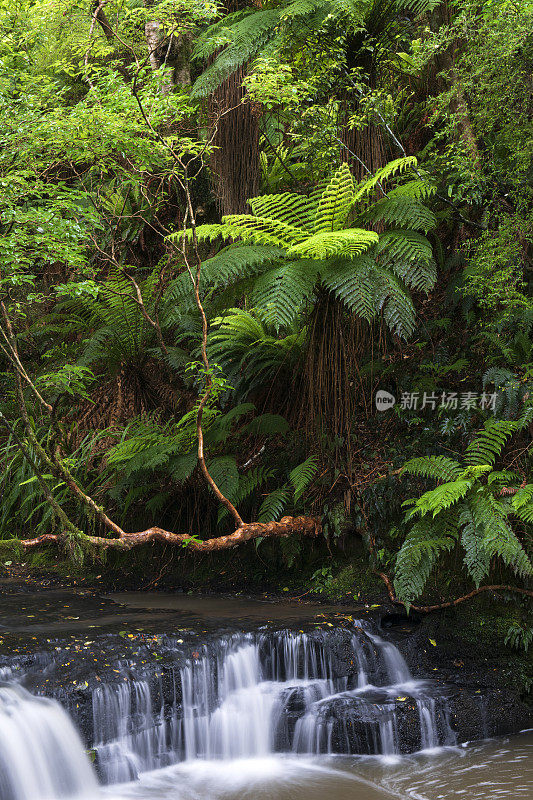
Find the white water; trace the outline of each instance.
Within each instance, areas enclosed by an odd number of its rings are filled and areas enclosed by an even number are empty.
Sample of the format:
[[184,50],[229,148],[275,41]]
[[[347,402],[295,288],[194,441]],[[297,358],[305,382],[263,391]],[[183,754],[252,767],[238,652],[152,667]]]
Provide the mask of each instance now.
[[66,713],[56,701],[33,697],[21,687],[0,687],[0,800],[56,800],[60,798],[88,798],[95,795],[97,788],[97,782],[79,737]]
[[404,744],[397,720],[397,702],[409,699],[418,717],[419,749],[453,744],[456,738],[445,721],[436,688],[427,681],[414,681],[398,648],[358,627],[350,642],[355,668],[355,688],[348,688],[348,678],[336,677],[331,654],[321,639],[302,633],[282,632],[270,638],[243,634],[221,639],[215,652],[204,647],[174,675],[174,701],[172,706],[152,699],[149,684],[143,677],[97,688],[93,693],[94,741],[99,771],[106,783],[119,783],[133,779],[141,773],[187,760],[261,758],[280,752],[310,755],[342,753],[363,753],[395,756],[414,747]]
[[[105,782],[115,785],[100,790],[82,744],[66,713],[53,701],[35,698],[16,686],[0,687],[0,800],[219,800],[321,800],[329,795],[336,800],[377,800],[394,795],[421,800],[450,800],[461,795],[471,800],[533,800],[533,778],[526,777],[523,754],[514,758],[519,773],[504,771],[499,750],[487,756],[481,748],[473,763],[470,750],[441,747],[454,743],[454,736],[446,720],[445,703],[438,687],[429,681],[415,681],[396,646],[358,627],[350,643],[355,668],[350,678],[337,676],[334,650],[316,636],[286,632],[261,636],[238,634],[220,640],[215,647],[199,649],[174,675],[174,696],[148,673],[125,674],[120,682],[100,685],[93,691],[93,727],[97,766]],[[400,757],[406,742],[402,702],[410,698],[409,724],[417,729],[419,754]],[[484,773],[499,768],[503,778]],[[351,754],[341,759],[331,757],[337,753]],[[526,741],[523,753],[533,753]]]

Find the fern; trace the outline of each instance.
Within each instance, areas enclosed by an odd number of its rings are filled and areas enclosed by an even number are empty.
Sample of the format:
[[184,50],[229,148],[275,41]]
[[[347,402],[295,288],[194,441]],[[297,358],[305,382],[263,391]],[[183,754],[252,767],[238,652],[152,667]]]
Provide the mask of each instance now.
[[354,181],[347,164],[343,164],[336,172],[321,195],[315,214],[313,230],[315,234],[339,231],[344,227],[354,201]]
[[266,496],[260,507],[258,514],[258,522],[267,522],[279,520],[289,499],[290,495],[289,491],[287,487],[281,487],[276,489]]
[[519,423],[511,421],[498,421],[490,420],[485,423],[484,429],[468,447],[466,451],[465,460],[467,464],[475,465],[484,464],[494,464],[496,459],[500,454],[507,441],[519,428]]
[[375,318],[380,311],[376,300],[377,290],[377,272],[370,257],[364,255],[352,261],[346,261],[334,259],[326,263],[322,273],[323,285],[342,301],[349,310],[354,312],[359,316],[369,321]]
[[294,488],[295,501],[299,499],[315,475],[318,469],[318,461],[316,456],[310,456],[302,463],[293,469],[289,475],[289,480]]
[[276,376],[289,378],[295,369],[301,353],[306,329],[283,336],[275,335],[276,331],[266,322],[264,314],[253,313],[237,309],[229,309],[227,315],[214,320],[209,338],[209,353],[211,358],[222,367],[236,393],[244,399],[252,392],[267,385]]
[[378,184],[383,183],[398,174],[412,168],[417,166],[417,159],[413,156],[409,156],[394,160],[390,162],[382,168],[376,171],[372,177],[363,181],[356,187],[354,195],[354,202],[361,200],[373,192]]
[[251,299],[254,306],[262,309],[265,321],[278,331],[283,327],[289,327],[302,308],[305,302],[311,298],[318,274],[317,264],[303,259],[295,262],[289,261],[277,268],[264,273],[254,284]]
[[[250,202],[254,214],[224,216],[221,223],[201,226],[197,229],[198,240],[240,239],[242,243],[231,245],[206,262],[202,280],[204,286],[224,285],[233,280],[250,279],[252,303],[266,322],[278,331],[292,324],[302,309],[312,304],[315,286],[321,283],[352,311],[370,321],[380,315],[391,330],[403,338],[408,337],[414,329],[415,311],[408,288],[427,291],[435,284],[436,272],[429,241],[417,230],[395,227],[378,235],[375,231],[347,225],[357,199],[348,165],[342,165],[326,184],[307,196],[288,193],[253,198]],[[409,202],[412,206],[410,219],[418,221],[419,227],[427,228],[432,218],[424,212],[420,199],[406,195],[392,200],[379,201],[378,212],[396,225],[407,224]],[[378,172],[380,177],[390,179],[414,163],[412,158],[395,160]],[[171,290],[181,301],[180,277]],[[372,180],[358,190],[361,197],[372,189]]]
[[466,450],[465,466],[445,456],[426,456],[409,460],[402,468],[402,472],[442,482],[434,489],[423,493],[418,499],[404,502],[404,506],[410,506],[405,515],[405,521],[410,527],[397,557],[395,583],[399,598],[409,605],[422,591],[439,553],[449,549],[454,541],[459,541],[464,551],[464,563],[469,575],[477,587],[489,574],[495,559],[500,559],[514,574],[523,579],[533,577],[533,567],[526,551],[511,525],[512,517],[529,524],[533,521],[533,483],[521,487],[509,498],[501,493],[502,483],[516,483],[520,476],[510,471],[494,471],[492,465],[510,436],[526,424],[529,414],[527,409],[519,422],[489,422],[482,433]]
[[378,242],[379,237],[375,232],[354,228],[340,231],[316,233],[293,245],[288,249],[287,254],[290,258],[296,256],[324,260],[334,257],[355,258],[363,253]]
[[413,525],[397,555],[396,562],[394,584],[397,595],[409,608],[413,600],[421,594],[439,556],[444,552],[448,552],[454,547],[456,533],[453,526],[447,527],[439,520],[431,521],[421,520]]
[[533,576],[533,568],[519,540],[509,526],[505,517],[505,508],[490,494],[481,491],[476,498],[471,500],[470,507],[474,523],[483,531],[483,545],[491,555],[500,557],[506,565],[512,568],[515,573],[521,577]]
[[427,232],[436,227],[436,216],[420,201],[408,196],[390,196],[375,203],[362,218],[374,222],[381,221],[401,227]]
[[402,471],[417,476],[421,476],[447,482],[457,479],[463,470],[459,462],[444,456],[424,456],[411,459],[402,466]]
[[482,580],[489,574],[492,555],[485,545],[483,530],[478,528],[472,514],[471,510],[466,505],[459,518],[459,524],[462,528],[461,533],[461,543],[465,551],[464,562],[469,573],[478,588]]

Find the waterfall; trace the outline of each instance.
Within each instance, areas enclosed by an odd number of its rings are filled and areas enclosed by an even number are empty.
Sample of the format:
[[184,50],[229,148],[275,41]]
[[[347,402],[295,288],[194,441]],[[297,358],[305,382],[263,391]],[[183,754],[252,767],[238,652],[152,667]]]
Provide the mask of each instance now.
[[431,681],[415,681],[397,647],[373,633],[367,623],[359,622],[352,631],[340,631],[336,645],[345,654],[343,663],[351,664],[348,674],[341,674],[330,638],[336,635],[322,632],[296,634],[290,631],[255,634],[235,634],[199,648],[192,657],[173,672],[171,691],[155,686],[148,673],[137,673],[117,684],[104,684],[93,690],[94,744],[97,767],[105,783],[129,781],[141,773],[184,760],[258,757],[281,752],[313,755],[343,753],[391,756],[455,743],[440,686]]
[[97,793],[97,782],[84,750],[82,743],[67,714],[55,700],[34,697],[18,686],[2,686],[0,690],[0,799],[5,800],[56,800],[60,798],[91,798]]

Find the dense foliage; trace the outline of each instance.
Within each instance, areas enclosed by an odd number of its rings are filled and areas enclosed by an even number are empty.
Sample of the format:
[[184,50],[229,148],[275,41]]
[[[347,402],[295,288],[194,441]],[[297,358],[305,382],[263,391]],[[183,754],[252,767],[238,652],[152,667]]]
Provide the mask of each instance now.
[[531,290],[533,247],[533,3],[504,0],[276,0],[199,3],[194,0],[96,0],[80,5],[72,0],[0,2],[0,303],[0,545],[6,558],[24,557],[24,540],[55,535],[70,558],[87,563],[105,560],[105,541],[114,524],[133,531],[154,526],[188,534],[190,543],[225,536],[244,518],[268,524],[288,514],[316,520],[323,533],[317,542],[290,536],[269,543],[255,532],[242,580],[295,584],[319,592],[360,595],[361,586],[338,579],[350,571],[362,537],[368,574],[382,574],[394,600],[409,607],[444,604],[489,585],[511,606],[510,642],[520,647],[531,640],[533,485],[530,448],[533,425],[533,306]]

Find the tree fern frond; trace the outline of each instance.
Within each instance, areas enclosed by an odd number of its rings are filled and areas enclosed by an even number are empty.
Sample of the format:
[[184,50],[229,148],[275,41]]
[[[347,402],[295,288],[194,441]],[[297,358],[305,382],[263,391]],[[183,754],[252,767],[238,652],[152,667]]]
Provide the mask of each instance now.
[[315,216],[313,230],[315,234],[339,231],[345,224],[354,199],[354,181],[348,166],[345,162],[334,174],[325,189],[319,201]]
[[409,156],[397,159],[390,162],[382,168],[376,171],[374,175],[359,184],[355,189],[354,200],[356,202],[371,193],[379,183],[383,183],[398,173],[417,166],[417,159],[413,156]]
[[232,26],[241,22],[251,14],[255,13],[255,9],[245,8],[238,11],[223,15],[221,19],[209,25],[207,29],[196,38],[192,54],[192,58],[196,60],[206,60],[222,47],[231,42]]
[[317,198],[313,199],[306,196],[287,192],[282,194],[265,195],[248,200],[254,214],[260,217],[272,218],[294,227],[311,231],[318,204]]
[[425,233],[436,227],[437,221],[435,216],[423,202],[404,196],[393,197],[389,196],[378,201],[363,215],[363,219],[374,222],[381,221],[392,224],[396,227],[407,228],[414,230],[420,230]]
[[295,243],[304,240],[308,237],[308,233],[305,229],[297,227],[275,219],[266,217],[258,217],[251,215],[230,215],[223,217],[220,227],[224,229],[222,234],[225,238],[232,237],[255,242],[259,244],[271,244],[278,247],[289,247]]
[[348,309],[354,312],[360,317],[369,321],[375,318],[378,310],[376,304],[376,275],[373,261],[369,256],[363,255],[352,260],[331,259],[326,265],[321,274],[324,285],[344,303]]
[[388,195],[390,199],[404,198],[408,198],[416,200],[425,200],[434,195],[437,187],[427,178],[417,178],[417,179],[403,183],[389,190]]
[[[194,84],[192,90],[192,96],[196,98],[204,97],[210,94],[228,78],[236,69],[251,59],[276,33],[276,28],[280,20],[280,9],[273,9],[253,11],[226,28],[223,36],[231,41],[215,60],[199,77]],[[203,46],[203,51],[208,52],[207,42]]]
[[415,318],[416,314],[412,299],[400,281],[392,274],[384,270],[376,270],[376,305],[378,309],[382,310],[384,319],[388,327],[400,337],[407,338],[411,335],[415,327]]
[[433,253],[431,245],[427,238],[421,234],[414,231],[394,230],[390,230],[381,234],[378,249],[378,254],[386,257],[389,261],[398,260],[416,260],[429,261],[433,259]]
[[379,238],[378,233],[362,229],[352,228],[338,231],[316,233],[302,241],[290,247],[287,252],[289,257],[301,257],[322,260],[334,257],[355,258],[363,253],[378,242]]
[[318,264],[311,260],[302,259],[298,261],[290,261],[261,275],[255,282],[252,293],[252,302],[255,307],[261,310],[267,323],[274,325],[277,331],[284,326],[289,326],[304,304],[312,295],[318,273]]

